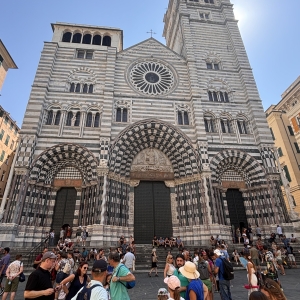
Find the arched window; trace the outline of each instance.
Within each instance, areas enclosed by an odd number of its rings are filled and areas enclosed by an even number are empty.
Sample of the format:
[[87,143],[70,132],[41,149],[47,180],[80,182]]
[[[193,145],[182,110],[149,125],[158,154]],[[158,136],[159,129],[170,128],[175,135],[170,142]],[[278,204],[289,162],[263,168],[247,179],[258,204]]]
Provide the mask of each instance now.
[[189,125],[189,119],[188,112],[186,111],[181,111],[179,110],[177,115],[178,117],[178,125]]
[[70,92],[75,92],[75,85],[73,82],[70,87]]
[[72,33],[70,32],[65,32],[63,35],[62,42],[70,42],[71,41]]
[[76,113],[76,117],[75,121],[74,126],[79,126],[80,124],[80,112],[78,112]]
[[183,125],[183,120],[181,111],[178,111],[178,125]]
[[220,100],[221,102],[225,102],[224,96],[222,91],[221,93],[220,91]]
[[85,34],[83,37],[82,43],[85,44],[91,44],[92,37],[91,34]]
[[221,119],[221,125],[222,133],[231,133],[232,131],[231,127],[231,123],[230,120],[226,119]]
[[184,125],[189,125],[189,121],[188,114],[185,110],[184,112]]
[[109,46],[110,48],[111,44],[111,37],[109,36],[104,36],[102,45],[105,46]]
[[123,114],[122,118],[122,122],[127,122],[127,108],[125,108],[123,109],[123,113],[122,116]]
[[209,101],[213,101],[213,99],[212,92],[210,91],[208,91]]
[[57,111],[55,118],[55,122],[54,125],[59,125],[60,124],[61,112],[62,111]]
[[100,125],[100,113],[96,113],[95,117],[94,126],[95,127],[99,127]]
[[206,116],[204,117],[205,131],[208,132],[216,132],[214,120],[211,116]]
[[92,125],[92,113],[90,112],[87,114],[86,127],[91,127]]
[[80,88],[81,88],[79,83],[77,83],[76,86],[75,92],[80,93]]
[[213,101],[218,102],[218,97],[216,92],[213,92]]
[[224,94],[225,100],[225,102],[229,102],[229,99],[228,94],[226,91]]
[[72,43],[81,43],[81,39],[82,35],[81,33],[75,33],[73,36]]
[[73,112],[71,111],[69,111],[67,115],[66,126],[71,126],[71,124],[73,116]]
[[83,93],[87,93],[88,91],[88,85],[86,84],[84,84],[83,89]]
[[51,111],[48,111],[48,117],[47,115],[46,125],[51,125],[52,124],[53,116],[53,110],[49,110]]
[[91,83],[88,90],[88,93],[93,93],[93,85]]
[[116,122],[121,122],[121,108],[117,108],[116,115]]
[[95,45],[101,45],[101,36],[100,35],[96,35],[93,37],[92,44]]
[[248,134],[248,130],[246,121],[244,120],[237,120],[237,124],[238,128],[240,134]]

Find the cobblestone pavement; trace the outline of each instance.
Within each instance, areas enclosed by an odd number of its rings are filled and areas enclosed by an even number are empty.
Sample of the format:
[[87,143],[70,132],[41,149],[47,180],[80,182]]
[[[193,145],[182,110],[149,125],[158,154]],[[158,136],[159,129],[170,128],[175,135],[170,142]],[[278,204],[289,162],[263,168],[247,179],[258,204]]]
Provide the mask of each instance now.
[[[159,273],[159,277],[153,277],[149,278],[146,273],[135,273],[136,279],[136,287],[129,291],[131,300],[153,300],[157,299],[157,292],[160,287],[165,287],[163,280],[163,273]],[[286,270],[287,275],[280,277],[285,294],[288,300],[299,300],[300,296],[300,269],[292,269],[290,270]],[[232,282],[233,287],[231,288],[233,300],[247,300],[247,290],[242,286],[247,282],[246,271],[235,271],[235,278]],[[23,292],[25,288],[26,282],[19,284],[19,291],[18,291],[15,299],[18,300],[24,299],[23,296]],[[214,293],[214,300],[221,300],[219,293]]]

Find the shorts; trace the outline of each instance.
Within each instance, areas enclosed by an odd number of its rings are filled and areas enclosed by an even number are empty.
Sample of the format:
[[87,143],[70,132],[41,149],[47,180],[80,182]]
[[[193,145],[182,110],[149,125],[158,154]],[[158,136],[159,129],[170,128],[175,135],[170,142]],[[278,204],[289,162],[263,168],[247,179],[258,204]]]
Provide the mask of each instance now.
[[212,283],[210,279],[201,280],[203,279],[200,280],[207,286],[209,292],[212,291]]
[[282,265],[283,263],[282,259],[278,259],[277,262],[278,265]]
[[255,266],[260,266],[260,260],[258,259],[252,259],[253,262]]
[[288,254],[288,258],[289,260],[294,262],[295,260],[295,258],[293,254]]
[[57,273],[56,278],[56,283],[61,283],[61,281],[63,281],[67,276],[68,278],[68,274],[65,273],[61,271]]
[[14,278],[11,282],[11,284],[8,284],[9,280],[7,279],[6,278],[6,283],[4,288],[4,292],[16,292],[18,287],[19,281],[19,277]]

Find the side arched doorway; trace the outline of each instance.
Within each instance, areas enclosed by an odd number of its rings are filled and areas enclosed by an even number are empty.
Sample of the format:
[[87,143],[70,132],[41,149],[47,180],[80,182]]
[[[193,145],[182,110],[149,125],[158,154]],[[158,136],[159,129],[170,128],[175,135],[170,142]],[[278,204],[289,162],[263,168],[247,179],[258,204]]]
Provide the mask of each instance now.
[[54,229],[55,235],[55,241],[54,241],[56,244],[59,238],[59,234],[60,230],[63,225],[64,224],[68,224],[72,227],[73,226],[74,214],[75,209],[77,192],[75,188],[73,187],[62,187],[57,193],[56,197],[53,217],[52,222],[52,229]]

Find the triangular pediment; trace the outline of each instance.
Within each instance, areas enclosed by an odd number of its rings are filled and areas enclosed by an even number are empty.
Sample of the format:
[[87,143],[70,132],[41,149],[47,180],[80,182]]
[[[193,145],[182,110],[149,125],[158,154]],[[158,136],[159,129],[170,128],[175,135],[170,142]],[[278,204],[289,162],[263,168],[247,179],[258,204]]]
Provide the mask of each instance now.
[[118,58],[122,58],[124,57],[128,58],[130,56],[139,56],[144,53],[145,55],[149,56],[153,56],[163,58],[175,59],[178,60],[185,61],[185,58],[179,55],[175,52],[157,40],[151,37],[152,38],[150,38],[130,47],[126,49],[125,49],[117,54]]

